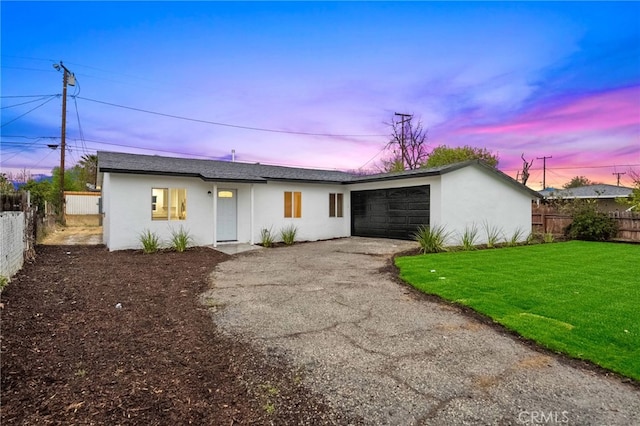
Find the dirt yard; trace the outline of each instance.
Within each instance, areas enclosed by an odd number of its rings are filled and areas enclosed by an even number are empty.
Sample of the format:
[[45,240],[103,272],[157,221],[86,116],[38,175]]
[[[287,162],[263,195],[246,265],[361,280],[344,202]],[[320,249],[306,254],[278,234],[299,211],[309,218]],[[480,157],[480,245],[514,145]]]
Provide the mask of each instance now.
[[58,226],[46,235],[41,243],[47,245],[93,245],[102,244],[102,236],[103,228],[96,226],[80,226],[66,227]]
[[329,407],[322,398],[301,385],[303,373],[287,370],[277,358],[263,356],[239,337],[226,335],[216,329],[205,307],[199,304],[198,297],[207,287],[210,274],[217,263],[229,258],[222,253],[206,248],[191,249],[184,253],[166,252],[150,255],[135,251],[108,252],[103,246],[39,245],[35,262],[26,265],[1,295],[1,364],[1,424],[138,424],[142,425],[187,424],[358,424],[360,419],[349,419]]

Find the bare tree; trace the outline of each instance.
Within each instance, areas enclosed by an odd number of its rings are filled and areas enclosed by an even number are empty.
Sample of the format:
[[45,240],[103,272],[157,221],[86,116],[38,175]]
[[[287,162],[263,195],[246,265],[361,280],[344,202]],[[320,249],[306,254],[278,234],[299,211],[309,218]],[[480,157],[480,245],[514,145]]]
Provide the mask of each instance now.
[[524,157],[524,152],[521,156],[523,163],[522,175],[521,176],[523,186],[524,184],[525,186],[527,182],[530,175],[529,170],[529,169],[533,163],[533,158],[529,163]]
[[403,118],[391,123],[392,132],[390,141],[386,146],[392,153],[391,159],[383,161],[383,168],[388,171],[411,170],[421,167],[428,157],[428,149],[427,144],[428,138],[427,131],[423,128],[421,120],[413,121],[413,116],[405,114],[395,114]]

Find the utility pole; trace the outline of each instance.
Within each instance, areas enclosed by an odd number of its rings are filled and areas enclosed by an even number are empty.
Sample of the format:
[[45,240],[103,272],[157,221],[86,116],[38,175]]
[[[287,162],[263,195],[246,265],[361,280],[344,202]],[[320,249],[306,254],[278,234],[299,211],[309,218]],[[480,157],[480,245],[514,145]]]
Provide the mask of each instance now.
[[553,157],[551,156],[544,156],[542,157],[537,157],[538,160],[542,159],[543,161],[543,190],[546,189],[546,159],[550,159]]
[[403,170],[405,167],[406,154],[405,135],[405,130],[404,123],[410,121],[413,115],[410,114],[396,113],[394,115],[402,117],[401,120],[401,158]]
[[60,206],[59,219],[64,225],[64,183],[65,161],[66,139],[66,113],[67,87],[68,85],[75,86],[75,75],[64,66],[62,61],[58,64],[53,64],[54,68],[59,71],[62,70],[63,76],[62,110],[61,139],[60,150],[61,148],[60,167]]
[[620,176],[626,174],[626,172],[615,172],[611,174],[613,175],[617,175],[617,186],[620,186]]

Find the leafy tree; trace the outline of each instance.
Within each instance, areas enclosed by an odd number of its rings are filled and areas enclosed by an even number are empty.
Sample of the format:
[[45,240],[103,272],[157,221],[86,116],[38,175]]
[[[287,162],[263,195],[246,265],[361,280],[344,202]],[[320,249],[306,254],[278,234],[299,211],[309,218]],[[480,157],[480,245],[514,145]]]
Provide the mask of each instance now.
[[412,170],[421,167],[428,155],[427,146],[427,131],[423,128],[421,120],[413,121],[410,117],[408,120],[392,122],[391,126],[392,130],[391,139],[386,148],[392,152],[391,158],[382,161],[382,169],[389,172],[393,171]]
[[79,178],[84,188],[87,183],[95,187],[97,181],[98,159],[97,155],[86,154],[82,156],[81,160],[76,165],[79,169]]
[[493,167],[497,167],[499,160],[498,155],[491,153],[487,148],[478,148],[469,146],[457,147],[449,147],[444,144],[433,149],[423,167],[439,167],[454,163],[477,159],[481,160]]
[[20,191],[29,191],[31,194],[31,203],[37,206],[40,212],[44,212],[45,206],[45,201],[56,204],[55,203],[56,196],[54,192],[53,194],[51,181],[47,180],[42,180],[38,182],[32,179],[31,179],[20,187]]
[[[74,167],[74,168],[65,170],[64,179],[64,191],[84,191],[84,185],[81,181],[80,176],[80,167]],[[57,212],[60,212],[61,207],[60,203],[61,199],[60,182],[60,171],[59,167],[55,167],[52,171],[52,179],[50,196],[47,200],[55,206]]]
[[563,188],[566,189],[575,188],[585,186],[593,185],[594,183],[587,178],[583,176],[574,176],[570,181],[563,185]]
[[12,192],[14,191],[14,187],[12,182],[8,179],[5,173],[1,173],[0,176],[0,193],[5,193]]
[[640,173],[633,170],[629,170],[628,174],[633,181],[633,188],[632,192],[628,198],[623,198],[615,200],[623,205],[632,207],[634,211],[640,212]]
[[385,172],[397,172],[404,171],[405,169],[401,159],[398,155],[389,159],[382,159],[382,170]]

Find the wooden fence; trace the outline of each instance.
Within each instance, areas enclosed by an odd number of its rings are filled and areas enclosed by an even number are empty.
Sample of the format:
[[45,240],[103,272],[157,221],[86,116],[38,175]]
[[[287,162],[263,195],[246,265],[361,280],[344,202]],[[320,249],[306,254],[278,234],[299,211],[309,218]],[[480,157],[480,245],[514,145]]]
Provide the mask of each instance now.
[[[572,216],[565,212],[560,211],[556,208],[547,206],[534,206],[532,209],[532,228],[533,232],[542,234],[549,233],[559,236],[564,234],[565,228],[572,223]],[[618,225],[618,233],[615,240],[634,241],[640,242],[640,212],[613,211],[608,213],[609,216],[615,219]]]

